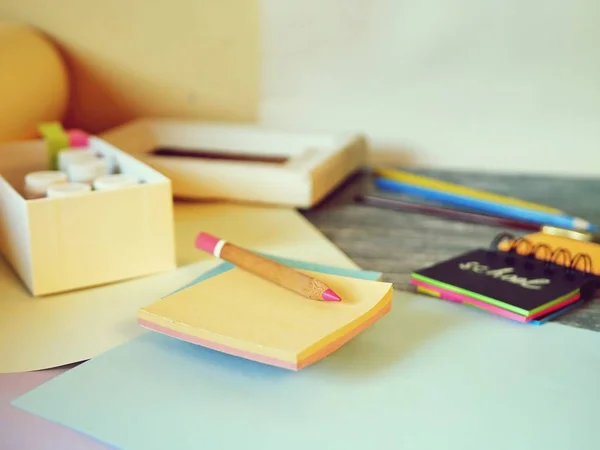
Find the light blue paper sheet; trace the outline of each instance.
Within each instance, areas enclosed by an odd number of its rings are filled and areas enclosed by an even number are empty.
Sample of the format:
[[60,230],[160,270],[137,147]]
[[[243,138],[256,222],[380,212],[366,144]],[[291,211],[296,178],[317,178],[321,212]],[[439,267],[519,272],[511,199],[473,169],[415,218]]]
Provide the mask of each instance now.
[[17,407],[90,435],[117,448],[132,450],[195,450],[238,449],[251,450],[362,449],[459,450],[503,449],[585,450],[597,448],[597,408],[600,403],[600,389],[596,389],[600,363],[600,333],[551,324],[543,327],[524,327],[500,321],[414,294],[397,293],[391,313],[329,357],[297,373],[239,358],[149,332],[55,378],[13,402]]
[[[368,280],[377,280],[383,275],[379,272],[359,270],[335,267],[309,262],[289,259],[258,252],[262,255],[270,259],[297,269],[314,271],[323,273],[349,277],[360,278]],[[235,267],[232,263],[225,262],[204,273],[189,283],[183,286],[169,295],[182,290],[207,279],[225,272]]]

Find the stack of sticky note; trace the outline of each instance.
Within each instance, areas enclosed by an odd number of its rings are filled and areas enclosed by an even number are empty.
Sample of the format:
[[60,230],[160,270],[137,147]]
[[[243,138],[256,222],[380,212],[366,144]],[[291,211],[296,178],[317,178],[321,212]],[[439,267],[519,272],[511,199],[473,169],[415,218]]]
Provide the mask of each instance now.
[[578,306],[591,296],[595,287],[596,277],[592,274],[579,270],[513,253],[481,249],[462,254],[453,258],[411,273],[411,284],[415,285],[419,292],[446,300],[480,308],[489,312],[517,321],[539,325],[553,319]]
[[175,338],[247,359],[292,370],[298,370],[313,364],[339,348],[355,336],[373,324],[390,310],[393,289],[390,283],[298,269],[311,276],[317,276],[343,298],[343,302],[322,302],[308,299],[227,263],[204,280],[184,288],[139,311],[138,320],[143,327]]

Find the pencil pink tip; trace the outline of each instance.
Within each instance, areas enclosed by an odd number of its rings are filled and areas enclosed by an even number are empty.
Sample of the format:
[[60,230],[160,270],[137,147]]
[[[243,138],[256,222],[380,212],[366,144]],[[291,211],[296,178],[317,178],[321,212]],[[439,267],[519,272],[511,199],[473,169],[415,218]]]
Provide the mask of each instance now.
[[195,243],[196,248],[200,249],[208,253],[213,254],[216,247],[220,240],[220,239],[211,235],[207,233],[201,232],[197,237]]
[[330,289],[328,289],[322,293],[322,299],[325,301],[333,301],[337,302],[341,301],[341,297],[338,296],[335,292]]

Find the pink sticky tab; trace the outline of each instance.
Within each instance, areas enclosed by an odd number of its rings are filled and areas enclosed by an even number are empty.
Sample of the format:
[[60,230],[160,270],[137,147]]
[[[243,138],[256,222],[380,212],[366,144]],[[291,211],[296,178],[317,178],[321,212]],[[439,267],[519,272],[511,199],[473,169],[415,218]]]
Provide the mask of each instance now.
[[75,129],[68,131],[69,139],[70,146],[76,148],[83,148],[88,147],[89,143],[89,135],[81,130]]
[[197,236],[195,243],[196,248],[200,249],[208,253],[213,254],[216,247],[220,240],[220,239],[209,234],[202,232]]

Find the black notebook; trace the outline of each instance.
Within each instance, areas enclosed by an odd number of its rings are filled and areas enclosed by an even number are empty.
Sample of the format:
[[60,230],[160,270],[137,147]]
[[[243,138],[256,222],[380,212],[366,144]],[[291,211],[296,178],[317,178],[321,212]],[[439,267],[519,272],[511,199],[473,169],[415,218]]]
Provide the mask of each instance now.
[[[597,279],[592,270],[590,256],[583,254],[578,254],[572,257],[566,249],[558,249],[553,252],[541,245],[535,246],[528,244],[525,238],[517,239],[503,232],[492,243],[490,248],[470,251],[453,258],[412,273],[412,277],[430,285],[461,294],[527,317],[550,309],[568,301],[590,298],[594,291]],[[509,251],[500,251],[497,247],[503,239],[511,239],[514,243]],[[516,251],[520,245],[530,245],[531,249],[523,256]],[[568,258],[569,265],[556,264],[560,258]]]

